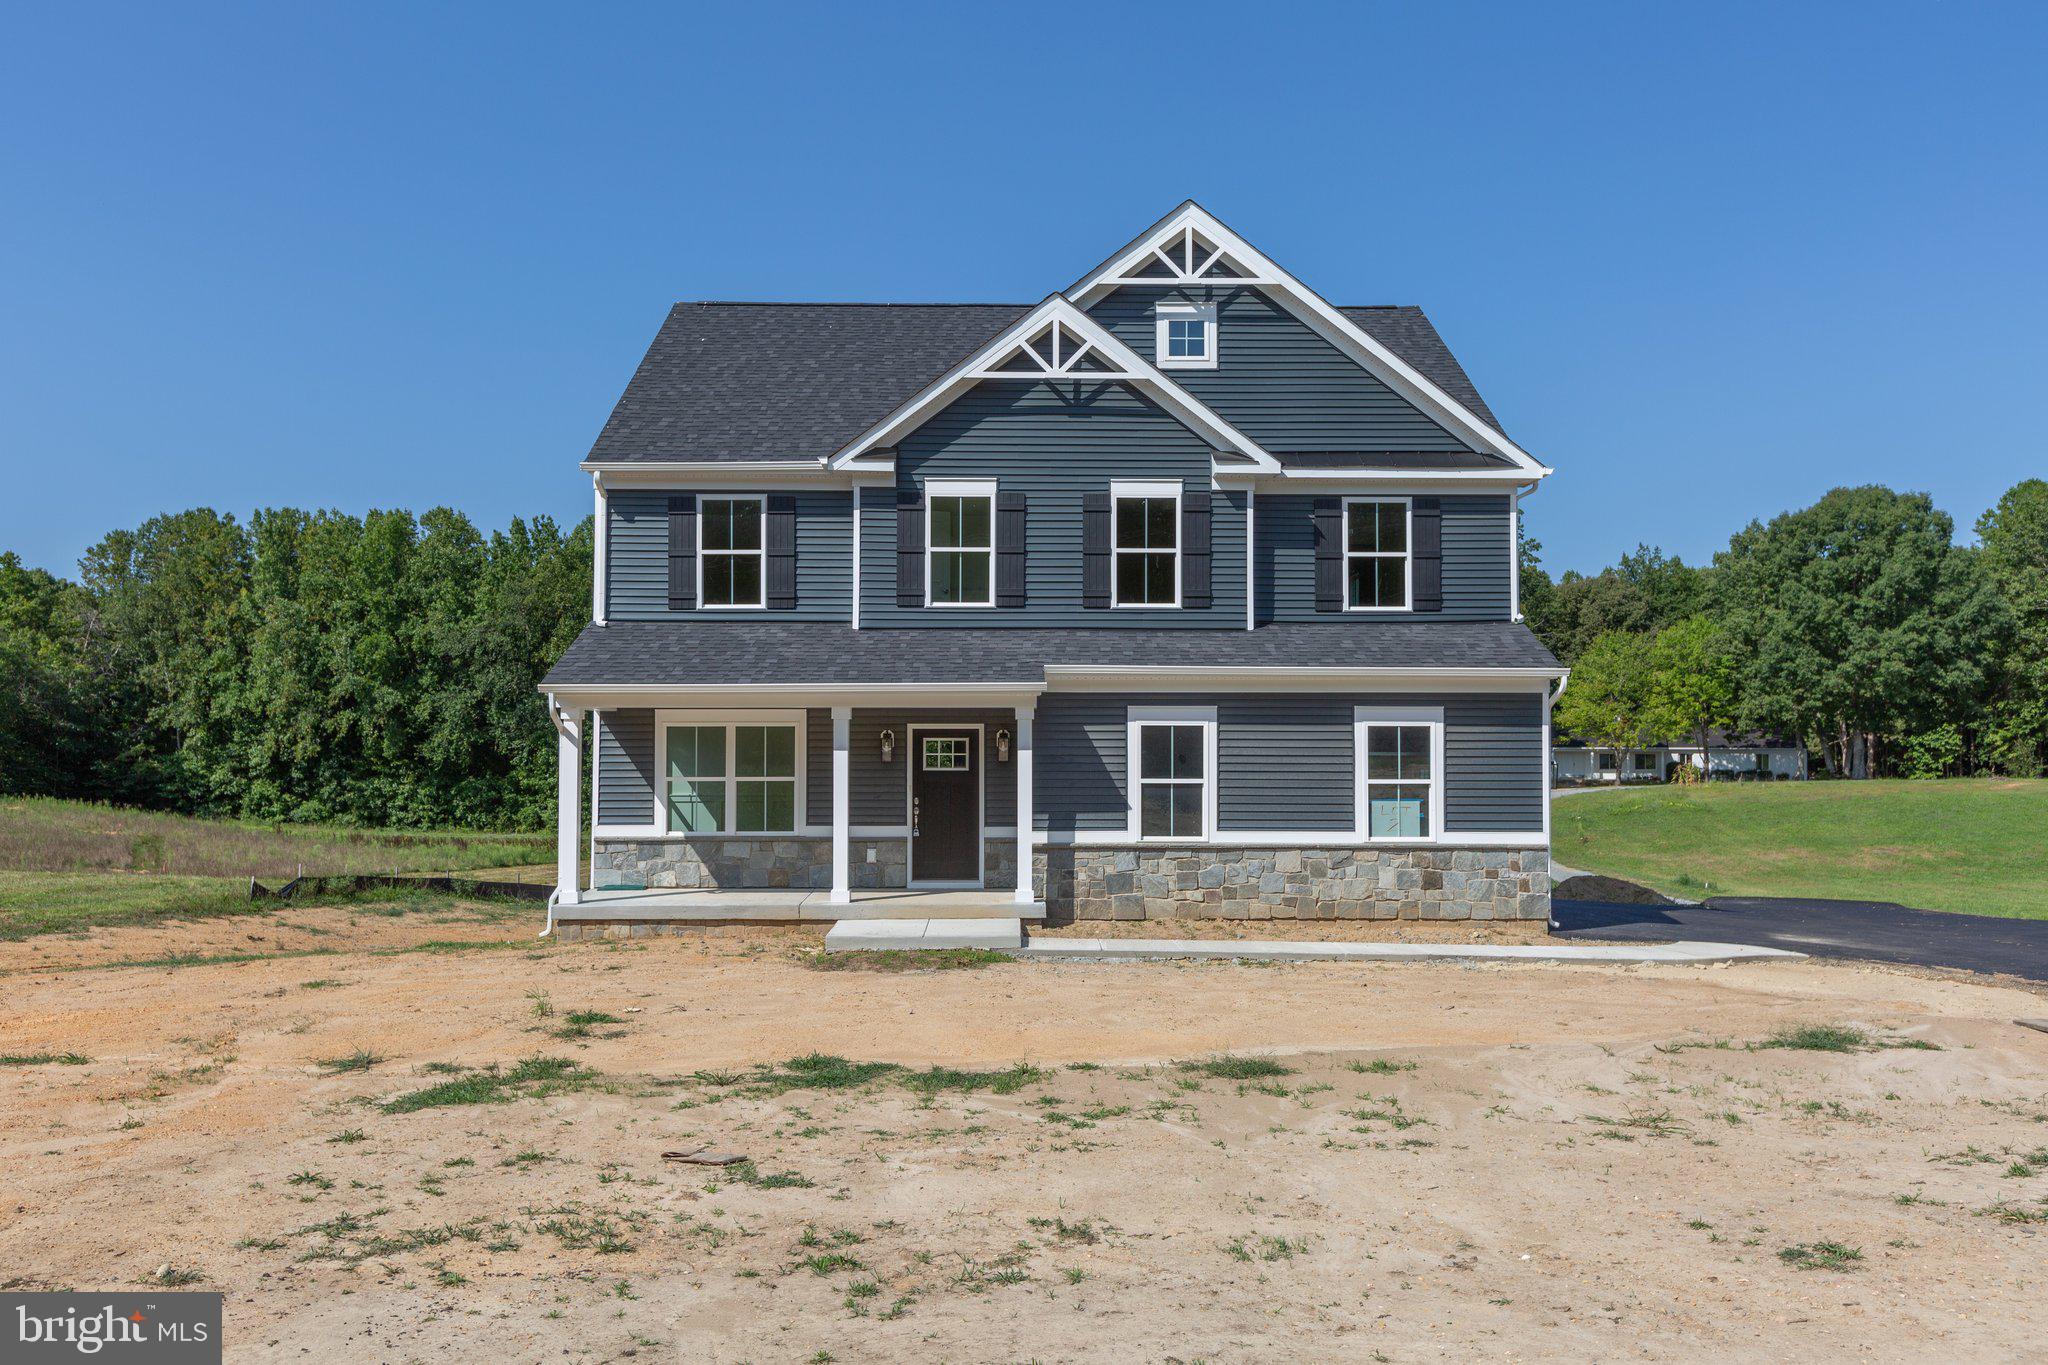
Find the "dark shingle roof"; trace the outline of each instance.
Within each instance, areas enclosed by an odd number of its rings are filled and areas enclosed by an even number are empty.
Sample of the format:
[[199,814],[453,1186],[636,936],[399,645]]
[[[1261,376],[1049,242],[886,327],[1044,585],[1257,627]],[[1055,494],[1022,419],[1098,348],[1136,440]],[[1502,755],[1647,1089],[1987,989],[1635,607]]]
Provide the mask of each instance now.
[[722,685],[1003,682],[1038,685],[1047,666],[1361,668],[1562,668],[1523,624],[1410,621],[1332,624],[1276,624],[1253,631],[1104,628],[953,628],[853,630],[850,626],[799,622],[623,622],[587,627],[542,682],[545,689],[645,684]]
[[[593,462],[819,460],[845,446],[1028,311],[1025,304],[841,304],[693,302],[673,307],[588,454]],[[1415,307],[1342,308],[1346,316],[1490,423],[1491,415],[1425,315]]]

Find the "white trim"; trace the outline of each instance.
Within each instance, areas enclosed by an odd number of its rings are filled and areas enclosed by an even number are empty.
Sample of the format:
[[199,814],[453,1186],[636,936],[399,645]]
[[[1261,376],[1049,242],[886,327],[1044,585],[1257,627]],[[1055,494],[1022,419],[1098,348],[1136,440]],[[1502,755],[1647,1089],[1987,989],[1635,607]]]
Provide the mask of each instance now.
[[[1127,826],[1123,837],[1146,846],[1200,845],[1212,842],[1216,827],[1218,775],[1217,770],[1218,740],[1217,708],[1213,706],[1154,706],[1126,707],[1126,768]],[[1203,835],[1190,837],[1145,836],[1141,833],[1143,787],[1141,730],[1148,725],[1200,726],[1203,731]],[[1151,779],[1155,784],[1165,781],[1178,785],[1191,784],[1187,779]]]
[[1511,621],[1519,623],[1524,620],[1520,597],[1520,506],[1522,498],[1528,490],[1517,488],[1510,496],[1508,526],[1508,545],[1511,593],[1510,597]]
[[1134,690],[1259,692],[1350,689],[1388,691],[1443,690],[1446,683],[1455,683],[1458,690],[1525,692],[1539,690],[1538,684],[1556,680],[1564,670],[1541,668],[1456,668],[1372,667],[1307,669],[1280,667],[1157,667],[1140,665],[1045,665],[1048,691]]
[[[850,779],[851,759],[850,730],[852,706],[834,706],[830,712],[832,765],[831,788],[831,882],[828,899],[833,904],[850,904]],[[804,821],[799,820],[798,827],[804,827]]]
[[[924,536],[924,604],[927,608],[946,609],[985,609],[995,607],[995,566],[997,480],[931,479],[923,483]],[[934,598],[932,588],[933,561],[938,550],[932,538],[933,502],[940,497],[983,499],[988,503],[988,544],[984,547],[946,547],[946,553],[985,553],[988,561],[988,595],[984,601],[937,602]]]
[[1202,841],[1133,840],[1124,830],[1039,831],[1037,843],[1054,846],[1100,846],[1149,848],[1252,847],[1344,849],[1424,847],[1444,851],[1488,849],[1541,849],[1549,847],[1549,837],[1541,832],[1449,832],[1433,843],[1359,840],[1351,830],[1286,831],[1277,830],[1219,831],[1213,839]]
[[557,801],[558,805],[556,862],[557,881],[555,903],[573,906],[580,902],[581,753],[589,728],[579,708],[562,706],[554,695],[547,695],[547,708],[550,720],[558,735]]
[[[1176,610],[1181,607],[1182,587],[1182,483],[1176,480],[1158,481],[1113,480],[1111,484],[1111,609],[1142,610]],[[1158,554],[1159,550],[1143,547],[1124,548],[1118,544],[1117,529],[1120,519],[1116,504],[1125,499],[1167,499],[1173,500],[1172,529],[1174,538],[1172,579],[1173,595],[1171,602],[1123,602],[1119,593],[1119,560],[1127,554]]]
[[[1361,843],[1376,846],[1427,846],[1444,842],[1445,776],[1444,770],[1446,725],[1442,706],[1391,707],[1387,706],[1354,706],[1353,711],[1354,775],[1354,837]],[[1371,781],[1367,776],[1368,729],[1377,726],[1411,726],[1426,725],[1430,732],[1430,765],[1428,809],[1428,834],[1420,837],[1373,836],[1370,831],[1368,792]],[[1415,785],[1411,780],[1399,785]]]
[[[1016,869],[1015,901],[1020,905],[1035,904],[1035,875],[1032,834],[1035,830],[1035,704],[1019,704],[1014,708],[1013,765],[1016,789],[1014,794],[1015,814],[1010,836],[1018,845],[1014,858]],[[984,844],[989,835],[984,828]]]
[[634,461],[582,461],[579,469],[605,476],[612,485],[622,487],[671,487],[710,482],[733,487],[782,487],[792,480],[820,478],[843,483],[845,475],[829,469],[822,458],[775,461],[729,461],[679,456],[673,459]]
[[[1217,305],[1213,303],[1196,303],[1180,301],[1161,301],[1154,306],[1155,363],[1163,370],[1182,369],[1217,369],[1219,356],[1219,330]],[[1204,355],[1197,357],[1175,357],[1170,354],[1169,339],[1170,322],[1193,320],[1201,323],[1204,342]]]
[[[951,370],[830,457],[829,468],[888,468],[893,461],[880,458],[862,465],[862,457],[889,446],[979,382],[990,380],[1060,381],[1083,383],[1126,382],[1142,386],[1166,409],[1216,447],[1238,452],[1259,469],[1279,470],[1279,463],[1249,438],[1146,361],[1064,297],[1055,293]],[[1055,376],[1040,368],[1007,372],[991,370],[1019,352],[1030,353],[1028,343],[1056,323],[1064,334],[1083,342],[1113,369],[1106,371],[1068,370]],[[1078,351],[1060,358],[1068,364],[1081,357]]]
[[594,504],[594,561],[592,591],[592,621],[598,625],[607,625],[607,605],[609,570],[608,539],[608,500],[602,474],[593,472],[592,477]]
[[[1343,523],[1342,555],[1344,575],[1341,587],[1345,612],[1356,613],[1412,612],[1413,606],[1414,547],[1413,542],[1413,498],[1401,495],[1356,495],[1343,498],[1340,511]],[[1375,551],[1356,551],[1352,550],[1350,508],[1355,504],[1384,504],[1401,503],[1404,516],[1404,549],[1400,556],[1403,562],[1403,598],[1398,606],[1354,606],[1349,603],[1350,563],[1353,558],[1370,559],[1393,558],[1392,553]]]
[[[791,837],[808,825],[807,795],[808,713],[802,709],[732,709],[662,708],[654,710],[654,781],[656,805],[654,827],[671,835],[702,838],[762,838]],[[740,831],[730,828],[700,832],[678,831],[670,829],[669,782],[667,758],[667,737],[670,727],[723,727],[727,732],[724,782],[726,793],[723,827],[737,821],[737,782],[744,780],[784,780],[743,778],[736,773],[737,747],[734,726],[794,726],[793,822],[790,829],[775,831]]]
[[906,889],[978,889],[984,887],[986,878],[986,785],[989,773],[985,727],[977,722],[948,723],[936,722],[907,723],[904,751],[904,790],[906,819],[910,817],[915,799],[914,775],[922,765],[913,760],[917,750],[917,732],[921,730],[952,731],[973,731],[975,735],[976,767],[974,786],[977,805],[974,828],[982,833],[976,840],[976,875],[973,881],[921,881],[916,877],[914,864],[916,836],[913,827],[906,825]]
[[[1259,285],[1288,306],[1296,316],[1427,414],[1478,447],[1514,461],[1525,471],[1547,476],[1550,470],[1453,398],[1192,200],[1188,200],[1064,293],[1083,309],[1114,288],[1158,286],[1182,289],[1193,283],[1217,289]],[[1154,249],[1177,238],[1190,242],[1197,233],[1216,248],[1201,264],[1204,268],[1222,257],[1245,278],[1185,276],[1131,277],[1129,270],[1153,255],[1182,270]]]
[[[605,825],[597,827],[595,834],[599,839],[678,843],[694,840],[797,840],[823,841],[832,838],[831,824],[809,824],[794,833],[766,834],[696,834],[668,832],[655,826]],[[869,841],[891,841],[908,839],[908,825],[849,825],[849,834],[851,839]],[[1016,831],[1014,825],[1002,826],[985,825],[981,831],[985,840],[1014,840]]]
[[1245,511],[1246,541],[1245,569],[1246,573],[1246,631],[1256,629],[1256,571],[1255,562],[1256,488],[1247,486]]
[[[695,562],[696,582],[696,611],[765,610],[766,582],[766,549],[768,514],[766,494],[756,492],[720,493],[698,494],[695,522],[697,534]],[[736,560],[744,555],[757,558],[760,566],[757,578],[760,600],[756,602],[708,604],[704,589],[704,567],[707,553],[717,553]],[[715,502],[752,502],[758,505],[757,523],[760,545],[757,549],[726,549],[707,551],[703,541],[707,522],[706,505]]]

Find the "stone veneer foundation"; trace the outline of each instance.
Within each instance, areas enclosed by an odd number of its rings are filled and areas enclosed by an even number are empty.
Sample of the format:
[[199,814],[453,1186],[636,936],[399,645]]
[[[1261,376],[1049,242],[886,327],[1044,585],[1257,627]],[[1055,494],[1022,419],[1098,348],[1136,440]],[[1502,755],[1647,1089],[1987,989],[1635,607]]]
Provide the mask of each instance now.
[[1036,859],[1050,914],[1060,919],[1111,920],[1214,918],[1261,920],[1547,920],[1551,906],[1548,850],[1457,849],[1440,847],[1392,849],[1060,846],[1039,850]]
[[[1036,884],[1054,921],[1215,918],[1261,920],[1545,920],[1551,908],[1548,850],[1455,849],[1442,847],[1394,849],[1059,845],[1035,850]],[[830,888],[831,841],[825,836],[599,842],[593,858],[594,884],[713,890]],[[852,840],[850,878],[853,889],[899,888],[906,885],[907,843],[901,838]],[[990,838],[985,844],[984,884],[993,890],[1014,886],[1015,840]]]

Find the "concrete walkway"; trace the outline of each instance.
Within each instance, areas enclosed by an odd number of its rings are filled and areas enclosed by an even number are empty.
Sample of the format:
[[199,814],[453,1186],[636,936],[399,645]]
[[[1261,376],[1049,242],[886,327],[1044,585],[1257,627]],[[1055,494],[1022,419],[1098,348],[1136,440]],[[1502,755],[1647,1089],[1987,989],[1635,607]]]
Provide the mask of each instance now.
[[1678,965],[1801,957],[1798,951],[1724,943],[1688,941],[1658,944],[1598,945],[1594,944],[1516,945],[1369,943],[1266,940],[1082,939],[1035,939],[1016,952],[1026,959],[1105,961],[1121,959],[1235,959],[1255,961],[1402,961],[1443,960],[1610,964],[1654,963]]

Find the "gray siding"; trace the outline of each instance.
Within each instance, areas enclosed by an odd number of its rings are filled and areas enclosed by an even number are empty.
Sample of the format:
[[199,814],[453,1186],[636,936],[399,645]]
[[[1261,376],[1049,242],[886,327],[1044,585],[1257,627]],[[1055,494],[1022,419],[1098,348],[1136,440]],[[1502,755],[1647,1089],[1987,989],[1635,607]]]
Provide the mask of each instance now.
[[845,490],[809,490],[796,492],[796,550],[797,604],[795,609],[774,611],[702,609],[671,613],[667,604],[667,491],[615,490],[609,495],[607,617],[616,620],[713,619],[758,619],[765,614],[781,620],[845,621],[851,617],[851,498]]
[[1214,369],[1174,369],[1169,376],[1254,440],[1270,450],[1461,450],[1469,447],[1264,294],[1253,288],[1174,290],[1150,287],[1120,289],[1105,297],[1089,312],[1138,354],[1157,363],[1154,305],[1161,300],[1218,303],[1218,366]]
[[1542,828],[1542,708],[1536,695],[1346,694],[1050,694],[1041,699],[1037,723],[1039,827],[1056,832],[1126,829],[1126,714],[1131,706],[1214,705],[1218,722],[1218,831],[1315,830],[1348,833],[1354,826],[1352,707],[1440,705],[1445,709],[1445,833],[1532,832]]
[[597,820],[599,824],[644,826],[655,822],[655,794],[653,712],[645,708],[598,713],[597,748],[598,805]]
[[969,627],[1092,626],[1243,629],[1245,614],[1245,492],[1215,492],[1212,503],[1212,606],[1205,610],[1090,610],[1082,607],[1082,496],[1121,479],[1180,479],[1188,489],[1208,488],[1211,472],[1210,449],[1179,421],[1124,388],[1080,386],[1081,398],[1063,397],[1049,385],[1000,381],[978,385],[899,444],[897,488],[920,488],[927,478],[995,478],[1003,489],[1023,491],[1028,501],[1026,606],[1021,609],[900,609],[896,604],[896,488],[861,489],[861,619],[863,627]]
[[[1511,576],[1508,496],[1488,494],[1442,496],[1443,606],[1441,612],[1404,615],[1397,619],[1456,620],[1504,620],[1510,618]],[[1254,545],[1258,619],[1262,624],[1273,621],[1369,624],[1391,618],[1375,613],[1318,613],[1315,608],[1315,555],[1312,494],[1261,494],[1254,501],[1256,529]]]

